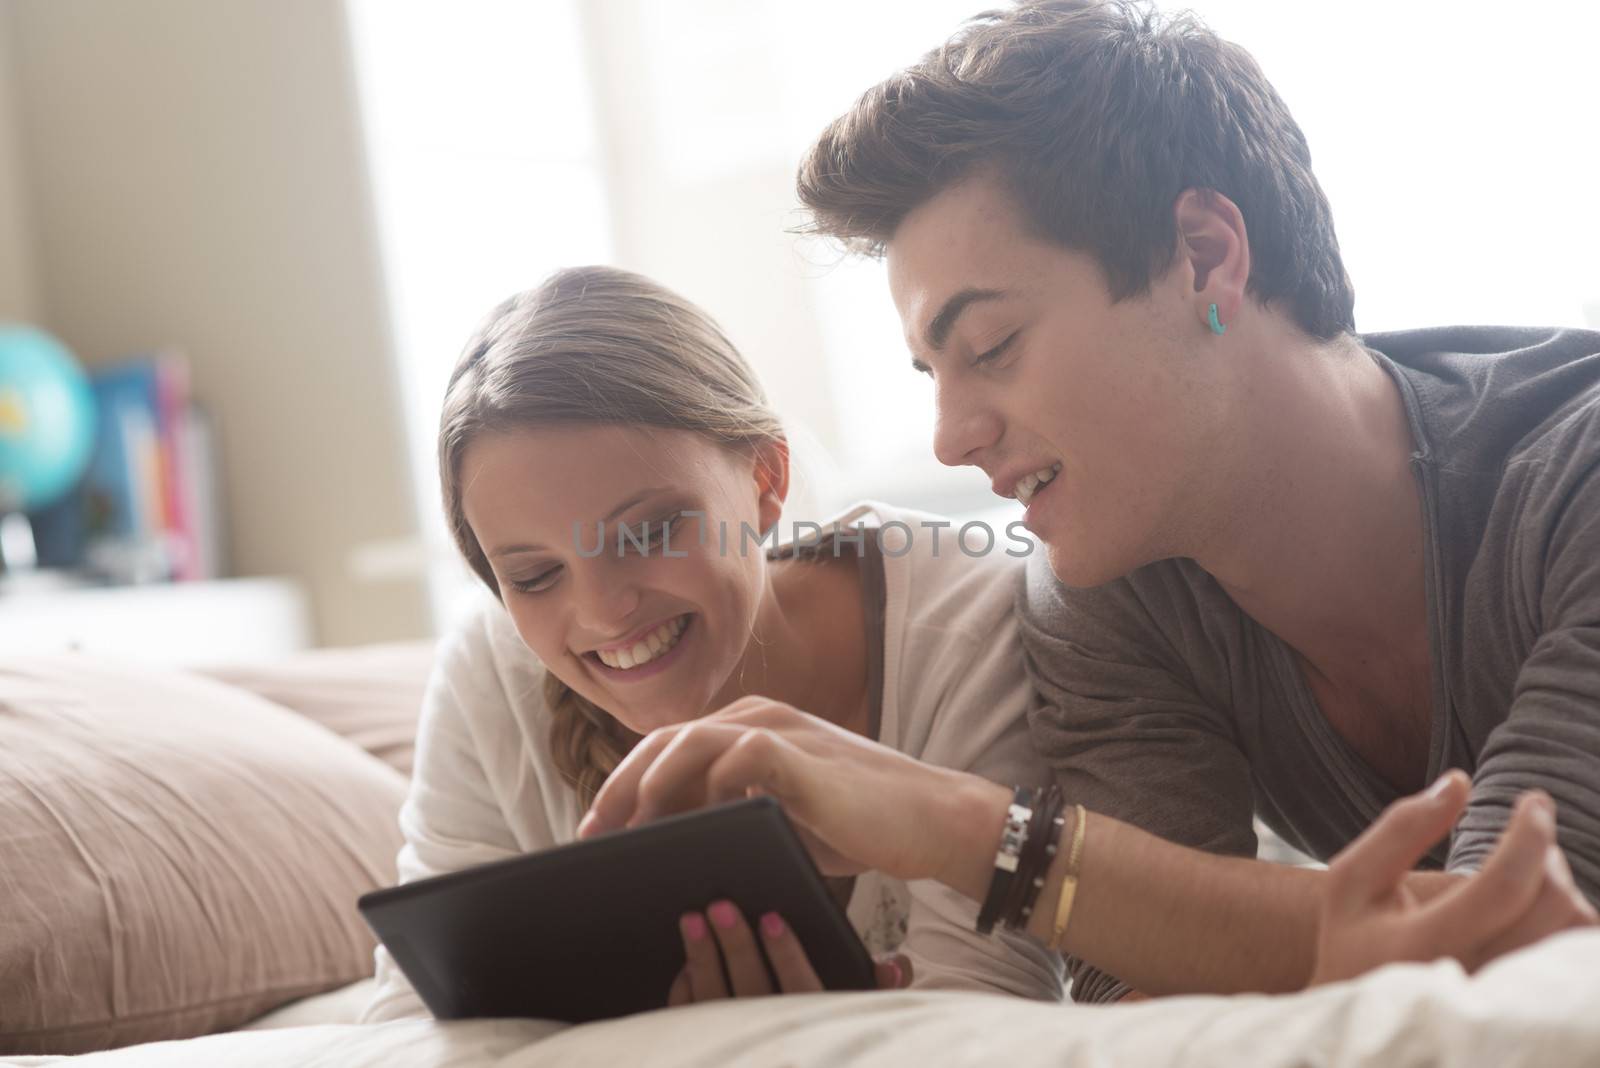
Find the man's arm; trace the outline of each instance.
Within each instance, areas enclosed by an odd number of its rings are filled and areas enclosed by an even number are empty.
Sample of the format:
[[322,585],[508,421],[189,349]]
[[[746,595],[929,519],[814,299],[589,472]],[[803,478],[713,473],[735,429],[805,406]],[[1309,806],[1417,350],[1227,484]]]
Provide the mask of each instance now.
[[[1119,922],[1093,923],[1067,944],[1077,1000],[1112,1001],[1127,990],[1113,974],[1150,994],[1183,990],[1290,989],[1303,986],[1317,956],[1317,931],[1328,896],[1326,875],[1248,862],[1214,864],[1169,844],[1242,857],[1253,855],[1251,776],[1231,719],[1221,711],[1228,675],[1206,659],[1226,660],[1227,627],[1217,639],[1204,627],[1207,591],[1174,565],[1095,591],[1062,591],[1046,568],[1034,567],[1020,610],[1030,673],[1040,700],[1031,717],[1038,747],[1056,766],[1066,797],[1115,820],[1092,823],[1120,860],[1099,887],[1109,908],[1134,904],[1153,921],[1129,938],[1104,939],[1107,930],[1123,931]],[[1504,931],[1501,945],[1483,947],[1490,955],[1582,921],[1562,888],[1552,884],[1520,924]],[[1440,873],[1397,871],[1389,884],[1407,904],[1422,904],[1463,887],[1461,878]],[[1197,902],[1208,920],[1202,932],[1158,919],[1186,915]],[[1114,961],[1126,958],[1137,969],[1164,951],[1160,970],[1121,976]],[[1534,782],[1514,788],[1486,846],[1492,848],[1516,799]],[[1412,856],[1408,869],[1450,830],[1447,823]],[[1150,886],[1139,885],[1135,866],[1120,863],[1124,855],[1148,869]],[[1092,914],[1098,896],[1085,877],[1083,906]],[[1225,625],[1226,605],[1209,605]],[[1136,828],[1155,835],[1153,842],[1129,833]]]
[[[1448,833],[1467,802],[1468,781],[1453,771],[1427,792],[1398,801],[1324,871],[1292,868],[1239,858],[1210,856],[1164,841],[1118,821],[1089,813],[1074,902],[1061,948],[1121,976],[1143,994],[1281,992],[1356,975],[1384,963],[1452,956],[1471,969],[1494,957],[1554,880],[1545,860],[1555,838],[1549,798],[1529,793],[1481,871],[1463,879],[1412,870],[1424,854]],[[969,897],[981,898],[992,875],[997,825],[1010,799],[1008,790],[969,781],[966,796],[951,800],[950,817],[961,829],[940,878]],[[1056,923],[1055,905],[1070,859],[1062,849],[1051,866],[1028,932],[1049,942]],[[1595,922],[1593,911],[1570,914],[1565,926]]]
[[[1423,905],[1405,891],[1405,871],[1448,827],[1465,800],[1465,777],[1453,772],[1445,797],[1452,811],[1421,795],[1396,804],[1364,839],[1378,848],[1353,849],[1327,872],[1307,871],[1189,850],[1107,817],[1091,815],[1065,947],[1154,993],[1294,989],[1309,980],[1316,953],[1305,949],[1321,934],[1342,950],[1359,941],[1360,952],[1343,956],[1322,974],[1336,976],[1391,960],[1426,960],[1447,954],[1475,967],[1523,916],[1555,874],[1545,860],[1554,841],[1553,820],[1514,819],[1481,872],[1457,881]],[[751,696],[708,716],[651,732],[610,776],[577,831],[582,838],[719,802],[763,794],[780,802],[826,873],[876,869],[906,881],[935,878],[975,901],[986,893],[1012,791],[969,773],[928,765],[780,702]],[[1048,937],[1069,851],[1057,851],[1029,933]],[[1588,905],[1574,924],[1595,921]]]
[[[1065,798],[1171,842],[1224,856],[1255,857],[1257,843],[1253,828],[1254,799],[1249,767],[1228,718],[1203,700],[1176,647],[1199,628],[1198,609],[1175,566],[1147,570],[1139,579],[1090,590],[1063,591],[1040,554],[1032,558],[1017,609],[1029,673],[1037,697],[1029,715],[1036,749],[1054,767]],[[1067,957],[1073,998],[1081,1003],[1119,1000],[1129,989],[1120,978],[1075,956]],[[1308,903],[1294,928],[1309,932],[1315,921],[1315,903]],[[1307,933],[1303,945],[1303,969],[1309,975],[1312,945]],[[1281,960],[1285,932],[1277,931],[1270,942]],[[1238,936],[1243,940],[1265,931],[1258,922]],[[1180,631],[1169,636],[1163,625]]]
[[1579,887],[1592,904],[1600,905],[1600,466],[1600,415],[1591,414],[1553,454],[1523,476],[1528,480],[1522,496],[1533,503],[1519,517],[1506,552],[1509,573],[1522,579],[1537,636],[1517,678],[1507,719],[1490,733],[1474,770],[1473,798],[1451,848],[1446,868],[1455,872],[1478,869],[1506,822],[1517,795],[1531,788],[1541,788],[1556,801],[1559,840]]

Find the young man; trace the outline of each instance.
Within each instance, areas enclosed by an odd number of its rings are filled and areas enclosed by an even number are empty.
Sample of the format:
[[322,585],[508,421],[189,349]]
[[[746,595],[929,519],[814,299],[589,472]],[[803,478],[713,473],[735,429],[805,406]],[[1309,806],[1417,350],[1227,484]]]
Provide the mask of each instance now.
[[[1360,337],[1329,211],[1298,128],[1249,55],[1186,19],[1165,20],[1131,5],[1054,0],[983,15],[923,62],[874,88],[825,132],[802,168],[798,187],[821,232],[885,257],[916,368],[933,376],[939,405],[935,450],[945,464],[981,466],[999,494],[1027,502],[1026,521],[1049,551],[1033,560],[1022,613],[1040,702],[1032,722],[1067,799],[1090,809],[1080,890],[1066,931],[1036,913],[1033,924],[1073,957],[1075,997],[1099,1001],[1141,991],[1286,989],[1394,960],[1452,954],[1470,965],[1595,917],[1600,864],[1600,335],[1580,331],[1455,329]],[[596,825],[758,785],[779,797],[835,859],[943,879],[982,900],[1007,797],[840,743],[785,709],[747,707],[640,747],[596,805]],[[1255,855],[1254,812],[1294,844],[1323,859],[1345,850],[1330,876],[1208,854]],[[1410,871],[1466,808],[1448,848]],[[1043,902],[1066,878],[1058,855]]]
[[[1442,862],[1453,872],[1480,865],[1521,791],[1539,786],[1556,799],[1562,844],[1586,896],[1600,901],[1600,336],[1582,331],[1461,328],[1358,337],[1332,221],[1300,130],[1248,54],[1184,19],[1166,22],[1118,4],[1030,3],[976,23],[944,50],[872,91],[821,139],[799,180],[822,231],[887,250],[894,296],[918,361],[935,376],[940,406],[935,447],[942,462],[982,466],[1000,494],[1028,500],[1027,522],[1050,549],[1032,568],[1024,609],[1037,688],[1036,740],[1058,766],[1067,795],[1172,840],[1219,852],[1254,855],[1253,810],[1299,848],[1326,858],[1352,840],[1388,803],[1456,766],[1473,774],[1472,800]],[[1093,978],[1076,984],[1081,996],[1110,996],[1115,986]]]

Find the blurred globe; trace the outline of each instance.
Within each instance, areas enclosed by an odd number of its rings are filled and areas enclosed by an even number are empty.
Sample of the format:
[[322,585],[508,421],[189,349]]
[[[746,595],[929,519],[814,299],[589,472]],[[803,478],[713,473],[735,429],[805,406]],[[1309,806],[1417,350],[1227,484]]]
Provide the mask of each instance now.
[[90,460],[95,434],[95,404],[87,378],[68,350],[50,335],[30,327],[0,325],[0,515],[10,511],[31,511],[50,506],[74,488]]

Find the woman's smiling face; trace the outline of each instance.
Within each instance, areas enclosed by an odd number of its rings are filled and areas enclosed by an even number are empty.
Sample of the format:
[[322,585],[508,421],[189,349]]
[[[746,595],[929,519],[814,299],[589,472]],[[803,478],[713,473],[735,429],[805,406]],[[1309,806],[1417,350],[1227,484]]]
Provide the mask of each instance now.
[[[463,454],[460,473],[465,515],[497,578],[501,595],[523,641],[560,680],[638,734],[705,714],[744,654],[766,589],[765,559],[752,534],[745,553],[741,529],[763,532],[779,520],[786,483],[785,460],[780,449],[740,453],[692,431],[599,425],[566,425],[484,434]],[[722,529],[727,531],[726,550],[718,544]]]

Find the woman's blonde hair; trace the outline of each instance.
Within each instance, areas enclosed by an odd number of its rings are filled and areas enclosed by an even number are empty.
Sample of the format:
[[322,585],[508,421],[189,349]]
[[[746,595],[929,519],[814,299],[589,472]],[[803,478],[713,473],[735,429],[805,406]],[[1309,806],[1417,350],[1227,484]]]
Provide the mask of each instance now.
[[[727,447],[748,448],[784,440],[782,428],[756,376],[715,322],[700,308],[646,277],[611,267],[593,266],[565,269],[497,306],[476,330],[451,373],[440,422],[439,459],[443,502],[451,534],[470,567],[503,602],[503,595],[484,552],[465,517],[460,467],[466,448],[482,434],[564,424],[641,426],[691,430]],[[553,755],[559,769],[587,803],[637,739],[619,722],[546,671],[545,684]]]

